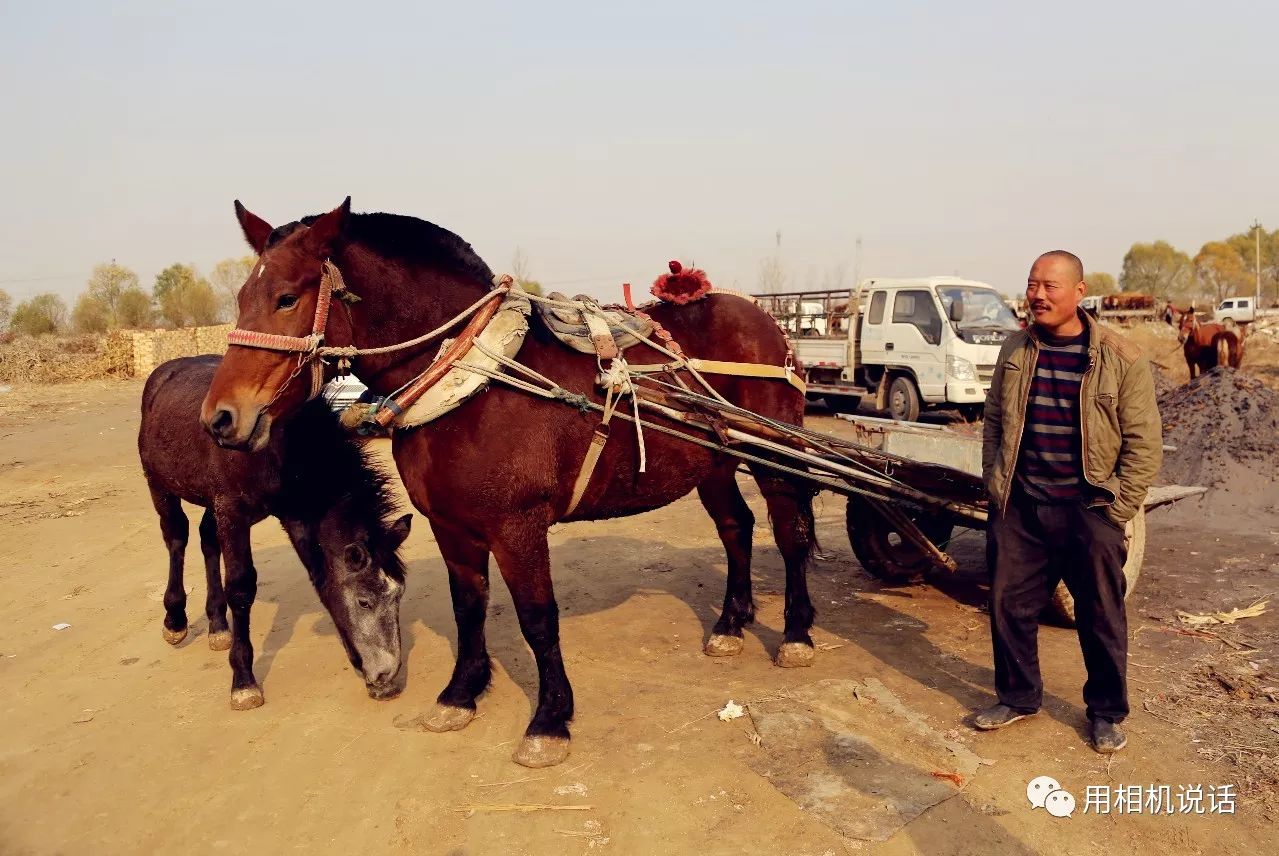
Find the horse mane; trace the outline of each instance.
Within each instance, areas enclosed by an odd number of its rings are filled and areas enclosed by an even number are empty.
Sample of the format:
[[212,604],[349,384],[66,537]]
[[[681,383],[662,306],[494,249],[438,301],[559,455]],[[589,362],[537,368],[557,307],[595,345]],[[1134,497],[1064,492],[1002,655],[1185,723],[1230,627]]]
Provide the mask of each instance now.
[[[476,279],[487,287],[492,284],[493,272],[467,241],[447,229],[415,217],[380,212],[351,214],[344,231],[344,239],[359,244],[383,256],[414,264],[442,269]],[[266,247],[271,248],[303,226],[311,226],[322,214],[304,216],[301,220],[276,227],[267,239]]]
[[282,488],[291,510],[305,520],[317,521],[339,503],[345,501],[370,534],[372,551],[388,575],[403,582],[405,569],[397,551],[384,549],[387,526],[401,508],[391,488],[390,476],[365,452],[364,445],[347,432],[322,396],[307,403],[286,425],[284,435],[285,442],[282,472]]

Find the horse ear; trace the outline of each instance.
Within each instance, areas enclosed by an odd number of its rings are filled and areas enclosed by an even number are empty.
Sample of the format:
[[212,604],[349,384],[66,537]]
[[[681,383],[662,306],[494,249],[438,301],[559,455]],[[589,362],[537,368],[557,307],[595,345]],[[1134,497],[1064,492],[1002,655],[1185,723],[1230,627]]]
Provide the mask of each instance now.
[[239,200],[235,200],[234,205],[237,218],[247,242],[257,255],[261,255],[272,231],[272,226],[245,208]]
[[397,550],[410,533],[413,514],[409,513],[399,518],[391,525],[389,532],[389,539],[393,542],[392,547]]
[[310,227],[306,236],[307,243],[318,250],[327,251],[343,232],[349,218],[351,199],[349,195],[338,207],[318,218]]

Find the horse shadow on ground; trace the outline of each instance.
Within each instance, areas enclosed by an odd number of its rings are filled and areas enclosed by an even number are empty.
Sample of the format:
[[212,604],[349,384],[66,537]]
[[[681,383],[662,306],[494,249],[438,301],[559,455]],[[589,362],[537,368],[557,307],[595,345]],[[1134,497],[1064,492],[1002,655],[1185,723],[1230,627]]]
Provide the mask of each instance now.
[[[552,571],[560,610],[563,647],[572,656],[574,618],[613,610],[637,596],[668,595],[684,603],[699,623],[702,641],[708,638],[718,617],[725,581],[725,556],[719,545],[682,548],[636,538],[606,535],[570,541],[551,547]],[[836,635],[913,681],[945,693],[970,711],[994,703],[994,676],[992,667],[974,664],[938,646],[928,635],[930,625],[881,601],[894,597],[910,598],[909,590],[882,584],[864,572],[845,548],[811,564],[809,575],[810,594],[819,613],[813,629]],[[456,657],[456,629],[448,591],[447,574],[439,557],[410,564],[409,591],[402,606],[402,626],[406,632],[417,623],[447,640]],[[503,667],[535,707],[538,683],[537,673],[495,566],[491,568],[492,594],[486,631],[490,656]],[[775,549],[757,539],[753,567],[753,589],[758,603],[761,594],[780,595],[785,587],[784,567]],[[960,603],[973,607],[986,601],[984,572],[967,572],[941,581],[942,592]],[[1045,693],[1043,713],[1087,736],[1082,708]],[[758,619],[743,632],[758,639],[771,656],[783,642],[781,630]],[[451,660],[438,669],[441,689],[453,665]],[[874,600],[859,594],[878,594]]]
[[[260,684],[266,683],[278,654],[297,636],[310,634],[331,637],[334,660],[350,670],[349,663],[333,622],[310,582],[306,570],[290,545],[253,549],[254,563],[258,571],[258,586],[251,617],[251,633],[255,641],[253,672]],[[206,589],[202,557],[197,546],[189,543],[185,563],[185,582],[188,593],[187,611],[189,622],[189,634],[176,648],[184,649],[190,646],[207,646],[208,623],[205,613]],[[412,636],[404,638],[404,656],[407,661],[412,643]],[[155,612],[154,619],[158,627],[165,614],[161,605]],[[157,566],[158,581],[163,582],[163,566]],[[227,652],[209,652],[220,659],[227,657]],[[272,603],[277,609],[272,613],[261,607]],[[351,669],[354,680],[360,676]]]
[[[945,651],[927,636],[930,625],[882,601],[894,598],[911,599],[910,587],[885,585],[863,571],[842,545],[810,563],[809,590],[818,613],[814,628],[838,636],[913,681],[945,693],[965,708],[977,709],[993,702],[994,671]],[[565,541],[551,550],[565,648],[573,646],[572,618],[613,610],[637,596],[668,595],[685,604],[699,624],[702,641],[708,638],[717,619],[725,585],[724,552],[718,544],[682,547],[630,537],[606,535]],[[253,637],[264,640],[255,649],[254,673],[262,684],[268,679],[278,654],[302,633],[332,638],[332,655],[345,667],[349,666],[334,625],[291,547],[280,545],[254,551],[259,583],[253,618]],[[408,561],[408,589],[401,608],[403,683],[411,671],[417,624],[447,640],[456,657],[456,630],[443,560],[436,554]],[[491,568],[493,593],[486,629],[490,653],[535,706],[538,677],[495,564]],[[980,567],[981,548],[955,548],[962,567],[958,574],[930,576],[928,583],[958,603],[972,608],[986,602],[985,576]],[[752,584],[756,595],[781,595],[785,586],[784,568],[768,537],[756,538]],[[1049,716],[1087,736],[1082,709],[1048,693],[1042,710]],[[203,616],[203,576],[188,603],[192,632],[180,647],[204,642],[208,624]],[[771,655],[783,642],[780,629],[758,620],[743,631],[759,640]],[[188,588],[201,567],[197,549],[187,562]],[[452,666],[451,659],[431,672],[442,689]],[[268,619],[263,603],[277,606]]]

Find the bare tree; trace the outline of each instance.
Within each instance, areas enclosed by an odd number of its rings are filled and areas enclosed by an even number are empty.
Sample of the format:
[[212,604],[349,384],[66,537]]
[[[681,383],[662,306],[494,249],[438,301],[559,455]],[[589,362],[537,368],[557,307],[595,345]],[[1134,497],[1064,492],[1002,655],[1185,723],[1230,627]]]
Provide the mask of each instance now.
[[217,298],[222,318],[234,321],[237,314],[237,298],[239,291],[257,264],[257,257],[251,254],[236,258],[227,258],[220,261],[214,266],[208,278]]
[[522,289],[527,292],[538,295],[542,295],[542,285],[531,277],[528,256],[522,247],[517,246],[512,257],[511,268],[511,274]]
[[847,271],[848,265],[845,263],[840,263],[827,268],[823,274],[821,288],[824,290],[841,290],[849,287],[847,283]]
[[759,292],[771,294],[784,291],[789,282],[789,277],[783,265],[779,256],[775,255],[766,258],[760,262],[758,281]]

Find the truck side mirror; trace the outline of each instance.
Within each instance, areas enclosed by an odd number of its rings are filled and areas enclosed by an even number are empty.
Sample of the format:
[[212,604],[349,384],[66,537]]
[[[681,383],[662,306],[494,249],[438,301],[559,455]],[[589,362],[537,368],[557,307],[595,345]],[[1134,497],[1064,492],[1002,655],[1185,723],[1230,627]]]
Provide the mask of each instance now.
[[948,312],[949,320],[957,324],[963,321],[964,315],[964,307],[961,299],[955,298],[951,303]]

